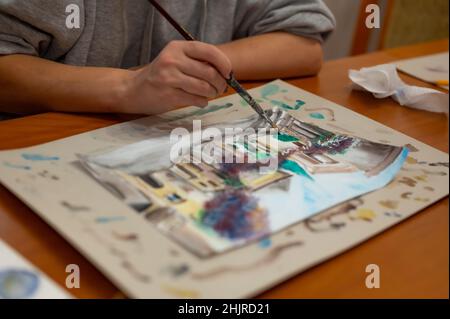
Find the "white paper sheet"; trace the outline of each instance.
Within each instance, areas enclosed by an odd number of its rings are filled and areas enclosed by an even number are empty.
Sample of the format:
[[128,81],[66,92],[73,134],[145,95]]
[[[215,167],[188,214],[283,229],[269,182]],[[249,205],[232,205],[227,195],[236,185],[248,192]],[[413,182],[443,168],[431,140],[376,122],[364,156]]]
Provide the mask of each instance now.
[[64,290],[59,287],[50,279],[5,243],[0,240],[0,299],[66,299],[71,297]]

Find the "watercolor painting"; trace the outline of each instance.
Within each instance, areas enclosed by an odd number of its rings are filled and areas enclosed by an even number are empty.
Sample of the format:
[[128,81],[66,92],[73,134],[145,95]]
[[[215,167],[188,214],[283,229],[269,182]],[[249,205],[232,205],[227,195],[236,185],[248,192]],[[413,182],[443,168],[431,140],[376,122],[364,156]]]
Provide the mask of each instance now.
[[[147,117],[36,146],[0,152],[0,181],[87,258],[129,298],[243,298],[256,296],[268,288],[363,242],[408,218],[449,194],[449,158],[447,154],[311,93],[278,80],[249,91],[282,130],[247,136],[245,130],[265,127],[253,110],[236,95],[217,99],[204,108],[190,107],[156,117]],[[8,284],[3,296],[19,294],[36,298],[48,293],[45,275],[4,255],[0,244],[0,261],[1,281]],[[200,146],[201,161],[190,161],[196,153],[180,154],[179,161],[172,162],[170,133],[177,128],[186,129],[193,148]],[[214,159],[232,153],[245,162],[225,163]],[[200,120],[204,132],[215,133],[196,136],[192,119]],[[33,281],[23,270],[39,275],[37,290],[33,292]],[[230,127],[243,130],[243,136],[238,130],[232,134],[225,130]]]
[[[235,136],[220,143],[207,139],[198,141],[203,151],[213,156],[212,162],[195,161],[191,153],[182,156],[189,157],[163,163],[154,160],[155,154],[169,154],[173,145],[169,141],[162,143],[159,137],[123,147],[108,153],[80,156],[80,162],[89,173],[115,195],[136,211],[142,218],[188,250],[200,257],[209,257],[260,239],[308,218],[326,209],[387,185],[398,173],[408,155],[408,148],[377,143],[349,135],[337,134],[299,120],[287,113],[286,108],[276,103],[276,107],[266,112],[280,130],[274,134],[267,131],[266,135]],[[266,126],[258,117],[253,115],[238,122],[245,129],[251,128],[257,129]],[[227,152],[233,152],[232,157],[253,158],[251,162],[225,164],[223,160]],[[260,168],[271,157],[276,157],[278,165],[271,171],[262,174]],[[273,95],[276,89],[271,86],[263,92],[263,98]],[[234,127],[234,121],[220,125]]]
[[69,295],[66,293],[48,278],[39,271],[10,247],[5,243],[0,240],[0,299],[38,299],[47,298],[62,299],[69,298]]

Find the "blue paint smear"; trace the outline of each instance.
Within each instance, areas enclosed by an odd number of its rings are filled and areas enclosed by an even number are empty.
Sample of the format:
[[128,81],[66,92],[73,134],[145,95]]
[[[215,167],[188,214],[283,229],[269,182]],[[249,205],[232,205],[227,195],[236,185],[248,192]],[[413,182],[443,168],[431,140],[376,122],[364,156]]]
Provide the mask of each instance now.
[[99,223],[105,224],[111,222],[121,221],[125,220],[125,217],[119,216],[115,217],[100,217],[96,218],[96,222]]
[[8,162],[3,162],[4,166],[11,168],[18,169],[27,170],[31,170],[31,167],[26,165],[12,164]]
[[269,248],[272,244],[271,238],[269,237],[268,237],[261,239],[259,242],[259,246],[264,249],[265,249]]
[[324,120],[325,118],[325,116],[323,114],[319,113],[311,113],[309,116],[314,119]]
[[35,154],[26,153],[22,154],[22,158],[26,160],[35,161],[55,161],[60,160],[60,158],[56,156],[47,156],[39,154]]
[[0,299],[26,299],[32,297],[38,289],[39,285],[39,277],[35,274],[31,272],[26,270],[16,269],[9,269],[0,271]]

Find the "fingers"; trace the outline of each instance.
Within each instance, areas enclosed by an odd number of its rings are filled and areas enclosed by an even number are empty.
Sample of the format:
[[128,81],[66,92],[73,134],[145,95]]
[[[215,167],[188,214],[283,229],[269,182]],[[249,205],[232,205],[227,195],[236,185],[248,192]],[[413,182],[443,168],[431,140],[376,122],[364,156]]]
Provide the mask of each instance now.
[[187,93],[207,98],[212,98],[217,97],[218,93],[216,88],[206,81],[193,77],[187,75],[181,72],[176,76],[177,80],[177,84],[174,85],[175,88],[181,89]]
[[207,98],[193,94],[188,93],[181,89],[175,89],[173,93],[174,100],[172,104],[180,107],[183,106],[192,106],[205,107],[209,104]]
[[220,50],[216,47],[212,45],[200,42],[194,41],[196,42],[188,42],[188,45],[183,46],[185,54],[189,57],[196,60],[206,62],[210,64],[219,71],[222,76],[227,79],[230,75],[232,71],[232,66],[230,61],[226,55]]
[[215,95],[211,96],[210,94],[206,95],[211,98],[215,97],[222,94],[226,90],[227,84],[225,80],[219,72],[213,67],[210,64],[187,58],[180,64],[180,71],[189,76],[192,77],[203,80],[210,84],[215,90]]

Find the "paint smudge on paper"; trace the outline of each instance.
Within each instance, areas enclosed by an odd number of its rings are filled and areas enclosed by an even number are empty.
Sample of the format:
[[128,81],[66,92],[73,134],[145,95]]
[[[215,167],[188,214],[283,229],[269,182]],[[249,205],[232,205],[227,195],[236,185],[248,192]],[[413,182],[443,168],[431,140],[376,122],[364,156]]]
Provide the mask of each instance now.
[[48,170],[44,170],[40,172],[37,175],[41,177],[46,179],[50,179],[54,181],[58,181],[60,179],[57,175],[51,174]]
[[111,217],[99,217],[94,220],[98,223],[104,224],[114,222],[122,221],[126,219],[125,217],[121,216],[115,216]]
[[60,157],[56,156],[48,156],[40,154],[24,153],[23,155],[22,153],[22,158],[26,160],[33,161],[56,161],[60,160]]
[[409,150],[410,153],[414,153],[419,151],[415,146],[411,144],[408,144],[404,146]]
[[268,238],[264,238],[259,241],[259,247],[264,248],[262,249],[266,249],[268,248],[272,245],[272,241],[270,237],[266,237]]
[[376,218],[376,214],[373,210],[365,208],[362,208],[357,210],[355,215],[350,218],[353,220],[361,220],[369,222],[371,222]]
[[39,282],[39,277],[35,274],[31,272],[26,270],[12,269],[8,269],[0,271],[0,299],[23,299],[30,298],[38,290]]
[[409,177],[403,177],[397,182],[405,185],[406,185],[410,187],[415,187],[417,185],[417,181],[416,181],[413,179]]
[[266,211],[260,208],[258,204],[258,200],[249,193],[241,190],[227,190],[218,194],[210,201],[205,204],[201,219],[202,225],[213,229],[222,236],[232,240],[241,239],[256,239],[268,233],[269,228]]
[[137,280],[144,283],[148,283],[152,280],[151,279],[148,275],[142,273],[135,268],[133,264],[126,260],[124,260],[121,265],[124,268]]
[[426,175],[423,175],[419,176],[415,176],[414,179],[420,182],[426,182],[428,181],[428,177]]
[[431,192],[434,192],[436,190],[434,188],[429,186],[425,186],[424,189]]
[[171,265],[162,270],[163,273],[167,273],[172,277],[177,278],[182,276],[186,274],[190,271],[190,269],[189,265],[185,264],[181,264],[179,265]]
[[418,202],[426,203],[430,202],[430,199],[429,198],[419,197],[415,197],[414,200]]
[[314,119],[323,120],[325,119],[325,116],[323,114],[319,113],[310,113],[309,116]]
[[200,297],[200,292],[199,292],[195,290],[177,287],[167,284],[163,284],[161,287],[162,290],[167,293],[178,298],[187,299],[196,299]]
[[228,266],[224,266],[202,273],[193,273],[192,278],[196,280],[205,280],[210,278],[215,277],[228,273],[232,273],[250,271],[254,270],[255,268],[259,268],[267,265],[272,263],[278,259],[284,252],[291,249],[298,248],[304,245],[304,243],[300,241],[297,241],[285,244],[272,248],[268,254],[260,259],[245,265]]
[[4,166],[8,167],[9,168],[19,169],[24,170],[30,170],[33,169],[29,166],[25,165],[14,164],[7,162],[3,162]]
[[63,201],[62,200],[61,205],[67,209],[72,212],[83,212],[90,211],[90,208],[86,206],[74,204],[72,204],[67,201]]
[[292,105],[286,104],[290,102],[287,99],[284,104],[284,102],[277,100],[276,100],[272,97],[280,92],[280,88],[278,85],[274,84],[270,84],[263,87],[261,93],[261,97],[265,100],[271,103],[271,105],[279,107],[285,110],[299,110],[304,104],[305,106],[305,102],[301,100],[297,100],[295,101],[295,105]]
[[425,174],[425,175],[436,176],[446,176],[448,175],[447,172],[441,171],[433,171],[425,169],[414,169],[403,167],[402,170],[408,172],[421,172]]
[[333,110],[329,108],[305,108],[304,111],[306,111],[308,114],[310,118],[318,120],[327,120],[333,122],[335,121],[335,115],[334,110]]
[[326,211],[325,212],[314,217],[308,219],[304,221],[304,224],[307,229],[312,232],[315,233],[330,231],[337,231],[346,226],[346,222],[337,219],[343,217],[347,218],[348,215],[359,207],[365,203],[360,196],[350,201],[346,202]]
[[399,202],[398,201],[388,200],[383,200],[385,201],[380,201],[379,204],[384,207],[390,209],[397,209],[399,204]]
[[411,195],[412,197],[412,192],[406,192],[402,194],[401,193],[401,198],[404,199],[410,199]]
[[406,163],[414,165],[418,163],[418,160],[410,156],[409,155],[406,159]]
[[432,167],[444,167],[449,168],[449,163],[447,162],[439,162],[435,163],[429,163],[428,165]]
[[139,238],[138,234],[134,233],[129,233],[123,234],[116,231],[113,231],[112,234],[115,238],[123,241],[134,242],[139,240]]
[[402,215],[397,212],[393,211],[395,212],[385,212],[384,215],[388,217],[401,218],[402,218]]
[[290,237],[294,235],[296,233],[294,231],[290,229],[291,230],[287,230],[285,234],[287,237]]

